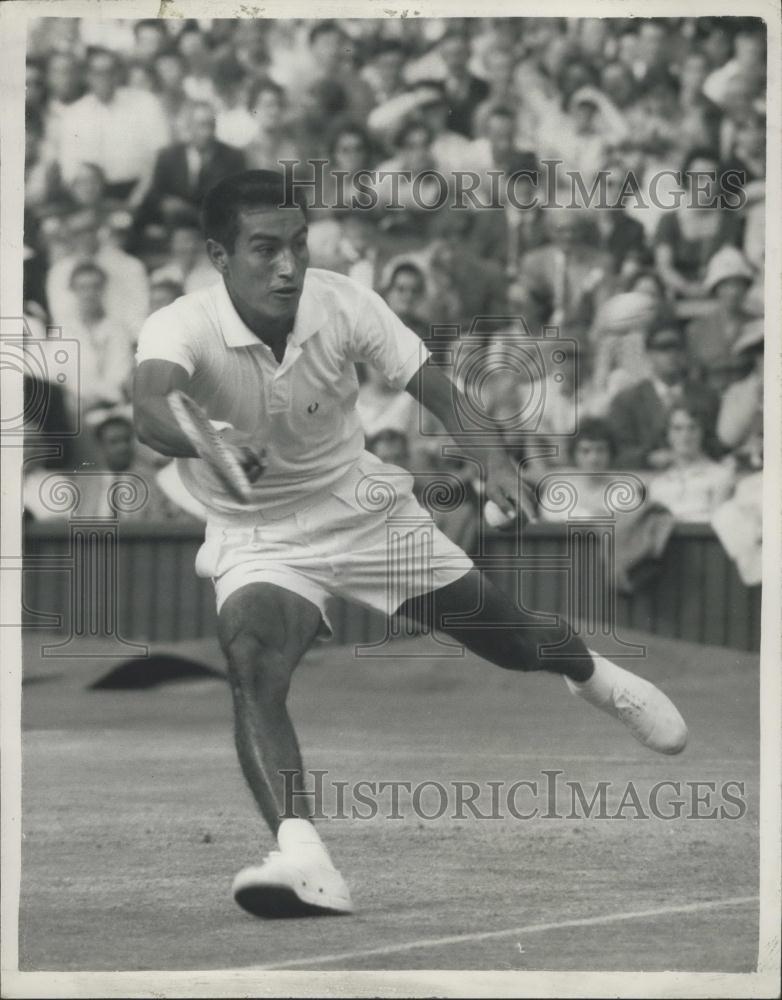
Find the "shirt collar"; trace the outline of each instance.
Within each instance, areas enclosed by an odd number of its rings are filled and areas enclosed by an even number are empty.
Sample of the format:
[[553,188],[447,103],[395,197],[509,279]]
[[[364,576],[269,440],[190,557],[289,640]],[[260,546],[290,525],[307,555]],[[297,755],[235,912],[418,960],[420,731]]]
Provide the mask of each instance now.
[[[246,325],[237,312],[230,298],[224,281],[220,281],[216,286],[217,308],[220,327],[226,345],[231,348],[254,346],[263,343]],[[299,302],[292,331],[288,339],[290,345],[299,346],[317,332],[322,326],[324,312],[306,274],[303,289]]]

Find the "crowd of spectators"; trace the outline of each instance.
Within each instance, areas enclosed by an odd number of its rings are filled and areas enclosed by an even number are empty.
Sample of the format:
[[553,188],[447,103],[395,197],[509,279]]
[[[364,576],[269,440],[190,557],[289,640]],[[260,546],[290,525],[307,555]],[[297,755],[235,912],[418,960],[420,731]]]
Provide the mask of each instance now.
[[[44,340],[49,326],[80,342],[79,393],[65,393],[65,414],[83,429],[67,462],[107,468],[106,442],[126,427],[135,338],[148,313],[219,278],[204,256],[198,221],[199,200],[216,180],[247,167],[277,168],[281,160],[327,160],[322,202],[310,210],[311,265],[339,271],[379,291],[398,315],[426,341],[443,325],[462,341],[476,317],[496,317],[486,344],[487,378],[482,398],[534,480],[554,470],[579,475],[580,506],[598,515],[604,494],[589,478],[609,470],[634,470],[646,480],[650,495],[682,521],[707,521],[740,479],[762,468],[763,257],[765,208],[765,31],[758,19],[704,17],[664,19],[535,18],[285,20],[44,18],[31,25],[27,61],[24,261],[26,313],[32,336]],[[421,423],[411,397],[395,394],[368,370],[362,373],[359,407],[371,447],[423,473],[443,467],[442,439]],[[402,178],[395,191],[402,210],[389,208],[389,178],[377,180],[375,207],[333,207],[339,186],[349,202],[366,171],[438,171],[451,185],[455,170],[517,178],[514,200],[501,192],[494,207],[426,207],[437,182],[432,173],[418,186]],[[543,372],[537,386],[503,363],[503,346],[519,329],[509,317],[523,317],[529,336],[557,326],[564,348],[562,370]],[[568,204],[573,188],[555,188],[565,207],[541,196],[552,160],[580,177],[584,192],[604,172],[606,197],[601,205]],[[536,435],[520,435],[512,415],[540,388],[546,398]],[[721,196],[728,171],[740,197],[730,205]],[[662,205],[664,193],[679,192],[678,207]],[[537,192],[539,205],[521,209],[517,203]]]

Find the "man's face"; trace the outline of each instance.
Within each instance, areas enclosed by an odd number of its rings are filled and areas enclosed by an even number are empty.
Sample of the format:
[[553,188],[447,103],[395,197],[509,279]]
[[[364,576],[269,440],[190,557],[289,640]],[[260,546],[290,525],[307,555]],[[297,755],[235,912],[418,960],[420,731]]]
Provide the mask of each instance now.
[[404,141],[403,149],[406,166],[414,171],[430,166],[431,155],[429,134],[425,128],[415,128],[408,131]]
[[114,60],[110,55],[96,54],[89,61],[87,71],[87,83],[90,90],[100,101],[107,102],[112,98],[116,89],[116,69]]
[[72,290],[76,298],[78,307],[83,316],[94,316],[100,314],[103,309],[103,298],[105,286],[104,280],[98,273],[84,272],[76,277],[72,283]]
[[486,56],[486,73],[489,81],[496,91],[502,92],[510,88],[513,79],[514,65],[514,58],[511,52],[501,49],[495,49]]
[[338,168],[354,172],[367,165],[368,160],[366,147],[363,139],[360,135],[350,132],[345,132],[337,137],[334,148],[334,158]]
[[286,209],[248,208],[239,212],[239,229],[233,249],[230,253],[214,241],[208,241],[207,246],[211,259],[224,276],[229,290],[236,298],[261,316],[273,321],[293,320],[302,291],[305,273],[309,262],[306,219],[299,208]]
[[118,422],[109,424],[100,431],[99,441],[106,468],[111,471],[116,472],[126,471],[131,465],[134,457],[134,445],[132,429],[123,423]]
[[620,107],[625,107],[632,99],[634,95],[634,86],[632,76],[622,64],[616,63],[606,66],[601,76],[601,90],[610,95],[615,104]]
[[578,134],[587,134],[592,132],[594,123],[596,110],[593,104],[583,101],[579,101],[572,106],[571,111],[571,118],[573,122],[575,130]]
[[282,123],[282,103],[278,94],[271,90],[264,90],[258,96],[254,110],[255,115],[261,127],[271,129],[276,128]]
[[136,39],[135,53],[137,58],[146,61],[151,61],[161,50],[165,41],[165,36],[163,31],[156,27],[149,25],[145,25],[139,29]]
[[397,51],[390,50],[379,55],[374,62],[374,67],[384,89],[389,90],[395,89],[399,84],[401,80],[401,75],[404,64],[404,57],[402,53]]
[[736,37],[735,44],[735,57],[737,62],[742,69],[754,73],[764,62],[764,44],[761,36],[752,34],[741,34]]
[[690,414],[683,410],[674,410],[670,416],[668,428],[668,438],[669,446],[676,456],[688,459],[694,459],[700,455],[703,432],[700,423]]
[[465,71],[467,62],[469,58],[469,49],[466,42],[462,38],[456,37],[452,37],[444,40],[440,46],[440,55],[449,73],[461,75]]
[[411,272],[401,271],[394,279],[387,296],[388,305],[396,314],[402,316],[414,314],[423,296],[423,286],[420,277]]
[[75,60],[67,54],[59,54],[50,59],[47,69],[47,83],[50,93],[57,99],[67,103],[73,101],[78,93],[79,81],[78,69]]
[[659,63],[664,55],[666,35],[664,28],[660,25],[654,24],[648,24],[641,27],[638,39],[638,53],[643,62],[649,65],[655,65]]
[[163,88],[169,91],[175,91],[181,88],[184,77],[184,67],[182,62],[177,56],[168,54],[158,56],[155,62],[155,68],[159,79]]
[[95,255],[99,248],[98,228],[96,224],[88,220],[76,220],[69,228],[69,240],[71,251],[74,255],[81,257],[91,257]]
[[608,470],[611,456],[609,446],[606,441],[598,439],[594,440],[584,439],[577,443],[574,452],[574,462],[578,470],[589,472],[601,472]]
[[664,381],[674,382],[682,373],[684,368],[684,353],[682,344],[675,330],[667,331],[662,330],[657,332],[648,347],[647,352],[654,374]]
[[334,30],[324,32],[318,35],[312,44],[312,51],[316,64],[326,76],[328,72],[338,69],[343,58],[343,37],[339,31]]
[[205,150],[213,142],[216,128],[215,117],[213,111],[206,107],[196,107],[191,111],[189,123],[189,135],[192,145],[199,150]]
[[681,81],[683,89],[695,92],[700,93],[709,72],[708,62],[705,57],[699,54],[693,54],[685,60],[682,68]]

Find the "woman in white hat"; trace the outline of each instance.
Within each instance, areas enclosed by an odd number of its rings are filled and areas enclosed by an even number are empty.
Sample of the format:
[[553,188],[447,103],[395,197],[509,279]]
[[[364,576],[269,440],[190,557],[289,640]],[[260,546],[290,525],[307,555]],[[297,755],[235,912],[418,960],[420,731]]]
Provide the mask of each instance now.
[[741,252],[733,246],[724,246],[709,261],[704,280],[704,287],[713,302],[712,311],[691,321],[687,328],[687,350],[694,367],[698,370],[702,378],[709,378],[712,372],[725,367],[735,355],[733,349],[749,316],[744,309],[744,300],[754,278],[754,270]]

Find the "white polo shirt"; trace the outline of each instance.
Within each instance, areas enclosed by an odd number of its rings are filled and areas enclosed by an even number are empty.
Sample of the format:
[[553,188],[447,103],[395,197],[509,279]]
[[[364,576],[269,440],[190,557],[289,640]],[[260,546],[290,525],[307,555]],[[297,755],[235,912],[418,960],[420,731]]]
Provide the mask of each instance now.
[[[282,363],[277,362],[270,348],[258,339],[239,317],[223,283],[184,296],[150,316],[143,326],[138,342],[137,363],[157,358],[181,365],[190,375],[189,393],[206,411],[210,419],[230,422],[236,429],[253,433],[266,451],[267,463],[256,502],[248,509],[278,513],[301,506],[307,499],[337,482],[363,454],[365,438],[356,409],[358,386],[355,362],[364,362],[377,368],[395,388],[402,390],[429,355],[419,337],[401,322],[377,293],[340,274],[310,267],[306,272],[303,290]],[[201,460],[179,459],[179,471],[186,487],[213,515],[245,510],[229,497]]]

